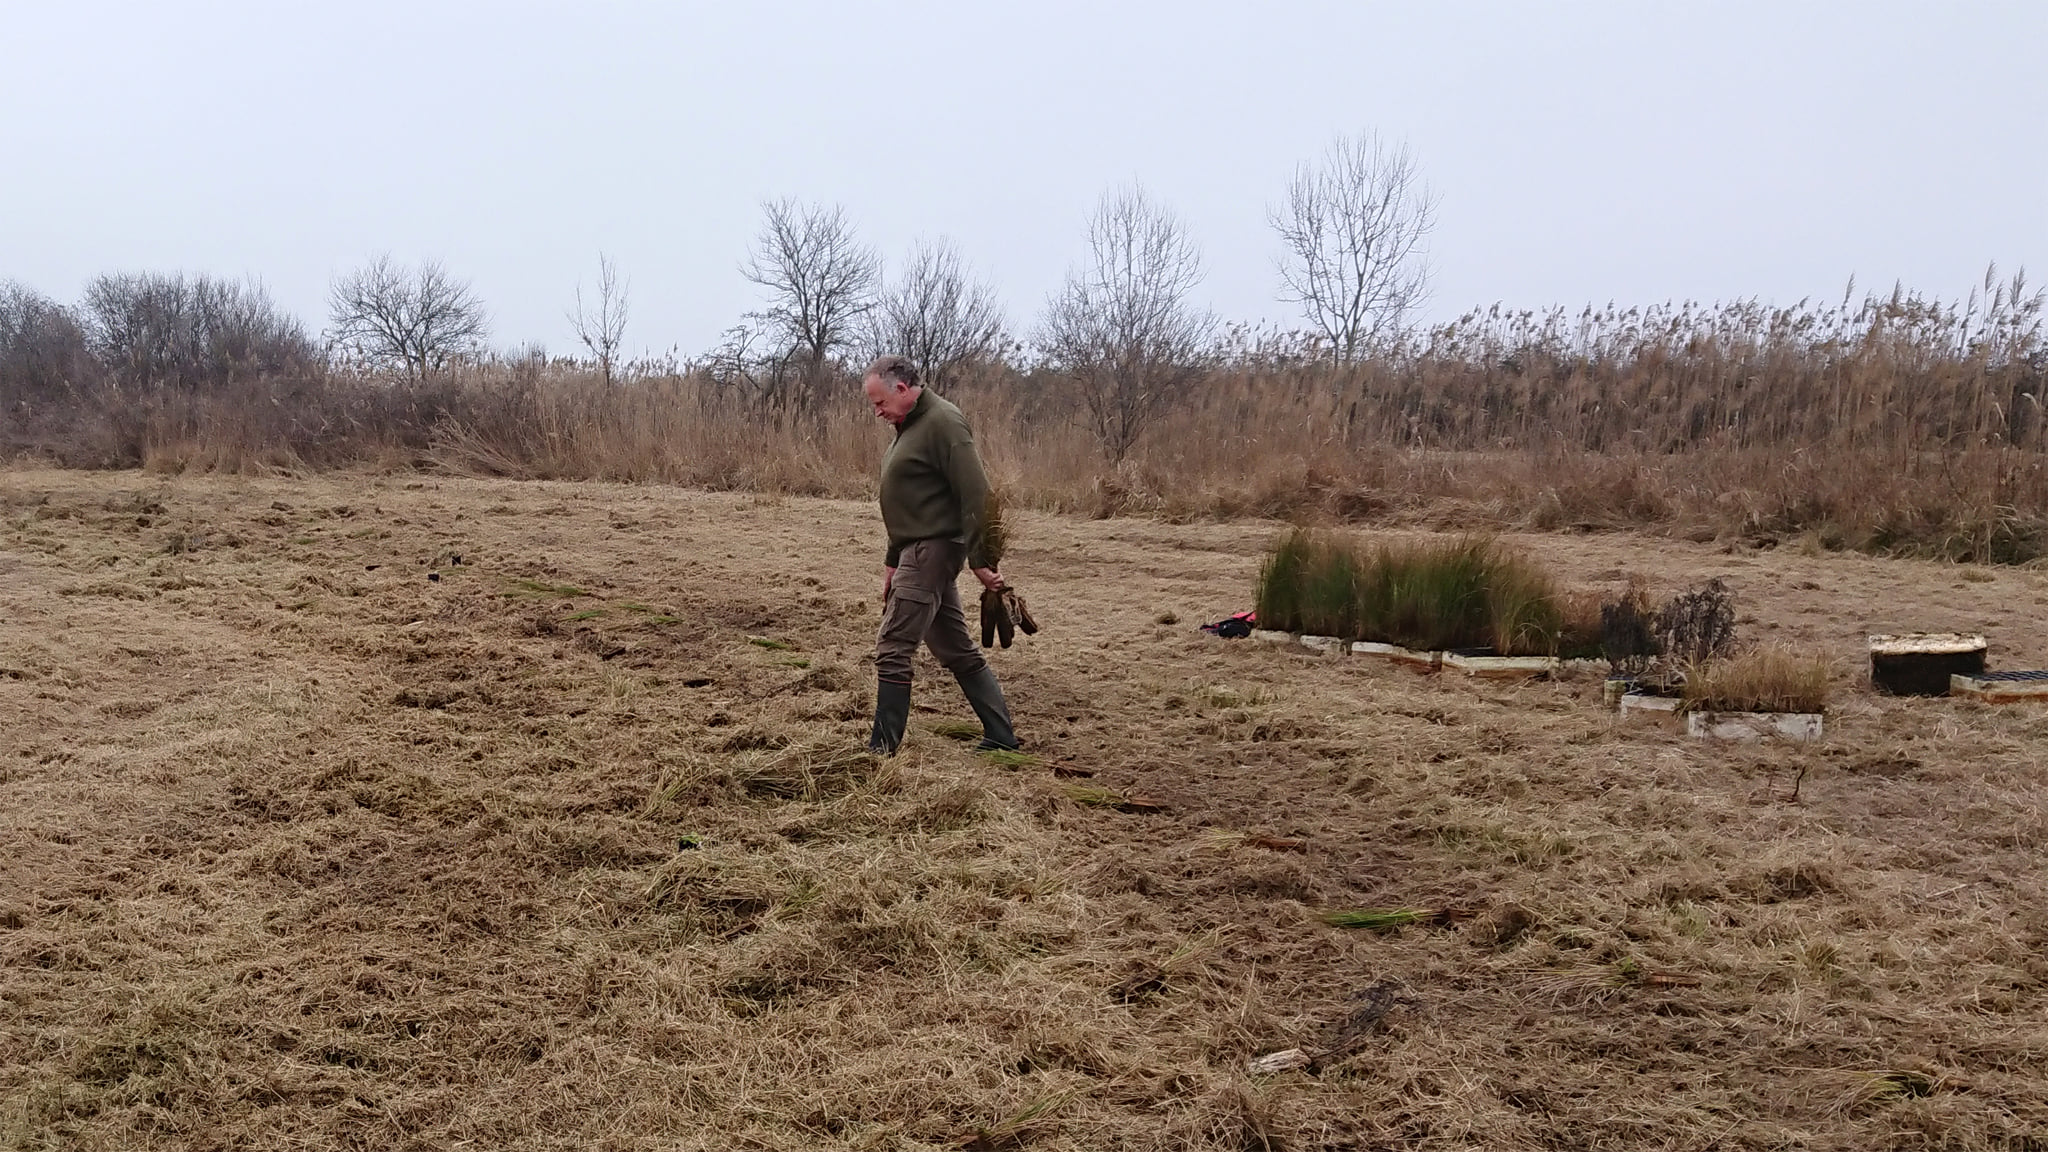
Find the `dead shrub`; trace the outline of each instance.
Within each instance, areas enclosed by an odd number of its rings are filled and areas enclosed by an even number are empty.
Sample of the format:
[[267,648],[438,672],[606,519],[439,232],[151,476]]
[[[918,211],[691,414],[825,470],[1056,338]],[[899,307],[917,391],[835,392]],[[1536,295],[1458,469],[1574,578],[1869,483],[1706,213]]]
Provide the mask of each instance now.
[[1733,594],[1722,580],[1714,578],[1673,598],[1659,612],[1656,623],[1658,648],[1663,656],[1680,668],[1694,668],[1725,655],[1734,648],[1736,619]]

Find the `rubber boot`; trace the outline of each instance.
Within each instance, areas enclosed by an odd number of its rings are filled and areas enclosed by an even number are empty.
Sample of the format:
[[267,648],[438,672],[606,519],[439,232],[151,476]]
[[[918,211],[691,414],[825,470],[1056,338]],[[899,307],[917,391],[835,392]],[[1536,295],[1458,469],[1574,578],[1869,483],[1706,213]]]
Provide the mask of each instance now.
[[972,673],[955,675],[961,688],[983,726],[984,736],[975,751],[1018,750],[1019,744],[1013,729],[1005,698],[993,669],[986,665]]
[[868,747],[870,751],[883,756],[893,756],[903,740],[910,708],[911,683],[878,680],[874,720]]

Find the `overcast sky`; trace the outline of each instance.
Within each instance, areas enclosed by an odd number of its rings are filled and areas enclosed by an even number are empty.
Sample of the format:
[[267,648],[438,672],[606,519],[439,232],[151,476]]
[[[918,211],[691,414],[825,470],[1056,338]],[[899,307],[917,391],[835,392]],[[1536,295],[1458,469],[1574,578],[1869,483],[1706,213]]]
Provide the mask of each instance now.
[[1265,213],[1293,169],[1339,134],[1370,130],[1410,146],[1440,199],[1432,316],[1488,305],[1838,296],[1847,280],[1961,296],[1991,263],[2048,274],[2048,2],[1767,2],[1049,3],[434,3],[106,3],[0,0],[0,273],[68,301],[99,271],[147,269],[255,277],[318,330],[329,279],[379,253],[438,260],[473,283],[492,311],[494,343],[571,349],[564,311],[604,250],[632,281],[631,348],[701,352],[759,299],[737,271],[768,197],[843,204],[867,241],[898,260],[916,235],[950,236],[1001,295],[1021,332],[1082,251],[1086,214],[1105,187],[1135,180],[1184,217],[1206,252],[1202,299],[1228,319],[1283,322]]

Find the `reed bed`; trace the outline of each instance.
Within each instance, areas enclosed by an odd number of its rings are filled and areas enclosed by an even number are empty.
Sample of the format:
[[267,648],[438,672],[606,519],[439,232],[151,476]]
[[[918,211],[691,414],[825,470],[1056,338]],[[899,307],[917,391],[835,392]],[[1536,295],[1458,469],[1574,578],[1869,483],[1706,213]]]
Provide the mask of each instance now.
[[[2012,564],[2048,556],[2048,430],[2040,406],[2048,378],[2042,295],[2021,280],[1992,277],[1962,302],[1897,292],[1775,308],[1749,302],[1519,312],[1494,308],[1416,333],[1365,361],[1338,366],[1287,335],[1241,334],[1152,421],[1131,453],[1112,464],[1079,421],[1072,383],[1026,363],[987,363],[963,374],[954,389],[1007,496],[1017,508],[1186,520],[1254,517],[1482,529],[1654,529],[1674,534]],[[0,450],[76,466],[248,472],[369,464],[514,478],[580,478],[845,497],[870,495],[885,430],[862,408],[853,379],[801,402],[772,403],[726,390],[687,363],[641,363],[610,382],[588,364],[531,358],[486,361],[414,385],[317,367],[180,389],[104,386],[89,379],[45,396],[0,355]]]

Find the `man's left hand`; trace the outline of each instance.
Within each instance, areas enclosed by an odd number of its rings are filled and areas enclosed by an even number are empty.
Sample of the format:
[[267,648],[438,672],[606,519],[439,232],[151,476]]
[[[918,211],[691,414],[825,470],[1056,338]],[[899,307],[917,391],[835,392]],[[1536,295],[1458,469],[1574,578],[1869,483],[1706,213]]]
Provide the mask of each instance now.
[[982,584],[987,590],[999,592],[1005,585],[1002,577],[994,568],[972,568],[972,573]]

